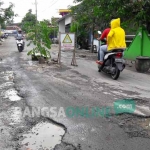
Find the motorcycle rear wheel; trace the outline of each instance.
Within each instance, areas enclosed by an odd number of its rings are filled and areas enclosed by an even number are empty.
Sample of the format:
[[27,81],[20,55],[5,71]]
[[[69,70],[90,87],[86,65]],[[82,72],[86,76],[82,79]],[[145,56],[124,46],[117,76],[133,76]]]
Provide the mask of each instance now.
[[111,76],[113,80],[117,80],[118,79],[120,75],[120,71],[116,65],[114,65],[115,69],[115,73],[113,74],[111,74]]
[[18,49],[19,52],[22,52],[23,49],[22,46],[19,46]]
[[101,72],[101,65],[98,64],[98,72]]

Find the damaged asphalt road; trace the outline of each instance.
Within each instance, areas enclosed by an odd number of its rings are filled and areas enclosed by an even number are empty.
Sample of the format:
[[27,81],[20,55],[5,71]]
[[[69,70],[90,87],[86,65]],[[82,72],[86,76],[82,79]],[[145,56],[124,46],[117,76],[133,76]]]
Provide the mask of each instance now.
[[[56,64],[50,65],[47,64],[41,65],[36,62],[32,62],[30,57],[26,55],[30,47],[25,47],[25,50],[21,53],[18,52],[15,44],[15,40],[13,37],[9,37],[0,48],[0,58],[3,58],[0,62],[0,127],[0,149],[7,150],[27,150],[27,148],[35,150],[51,150],[49,149],[61,150],[132,150],[149,149],[150,144],[149,141],[150,133],[149,106],[150,91],[149,87],[150,83],[150,79],[148,74],[142,74],[129,70],[124,70],[118,81],[114,81],[108,76],[97,72],[97,67],[94,60],[87,54],[87,57],[80,57],[79,51],[77,54],[77,59],[78,67],[74,67],[70,65],[72,57],[72,52],[62,52],[62,62],[63,64],[61,68]],[[37,116],[33,117],[25,116],[24,112],[30,112],[34,108],[55,108],[58,113],[61,108],[68,109],[66,108],[83,107],[89,108],[96,107],[102,108],[105,107],[113,107],[113,104],[117,99],[131,98],[135,99],[136,105],[136,114],[127,114],[113,115],[110,117],[94,117],[92,118],[83,116],[73,117],[65,117],[61,115],[53,116],[54,115]],[[56,57],[58,47],[54,45],[52,48],[52,57]],[[91,54],[94,59],[96,54]],[[147,82],[143,82],[146,78]]]

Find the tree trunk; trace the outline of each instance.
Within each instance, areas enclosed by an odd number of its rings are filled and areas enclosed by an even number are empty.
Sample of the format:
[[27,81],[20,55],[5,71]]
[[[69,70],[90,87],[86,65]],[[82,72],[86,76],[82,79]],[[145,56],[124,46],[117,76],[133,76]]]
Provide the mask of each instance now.
[[147,30],[150,35],[150,22],[147,22],[146,27]]

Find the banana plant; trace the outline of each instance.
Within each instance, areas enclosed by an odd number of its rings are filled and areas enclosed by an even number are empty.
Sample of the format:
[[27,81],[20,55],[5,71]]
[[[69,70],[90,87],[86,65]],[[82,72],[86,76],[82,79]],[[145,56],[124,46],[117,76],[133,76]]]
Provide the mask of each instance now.
[[30,41],[28,45],[29,47],[32,44],[34,44],[35,47],[26,54],[28,55],[33,55],[37,57],[42,57],[47,58],[45,59],[51,58],[50,51],[49,51],[51,48],[51,43],[52,45],[50,38],[49,39],[49,34],[51,30],[48,26],[46,22],[42,21],[40,22],[38,22],[36,26],[31,28],[30,30],[29,28],[29,33],[33,33],[31,34],[27,34],[31,37],[27,37],[31,40]]

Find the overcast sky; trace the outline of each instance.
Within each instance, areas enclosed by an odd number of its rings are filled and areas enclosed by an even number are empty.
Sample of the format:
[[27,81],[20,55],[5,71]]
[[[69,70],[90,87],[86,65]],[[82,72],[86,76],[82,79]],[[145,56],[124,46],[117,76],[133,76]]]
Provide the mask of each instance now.
[[[67,9],[67,6],[70,5],[74,5],[73,2],[73,0],[37,0],[38,6],[37,4],[38,10],[38,20],[49,19],[51,19],[52,16],[57,17],[61,17],[58,12],[59,9]],[[19,15],[19,16],[14,18],[14,22],[20,22],[25,15],[28,11],[30,9],[34,10],[33,11],[34,14],[35,12],[35,0],[1,0],[5,3],[4,7],[8,6],[9,2],[15,3],[14,4],[15,6],[13,10],[14,10],[15,13]]]

